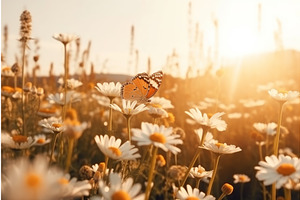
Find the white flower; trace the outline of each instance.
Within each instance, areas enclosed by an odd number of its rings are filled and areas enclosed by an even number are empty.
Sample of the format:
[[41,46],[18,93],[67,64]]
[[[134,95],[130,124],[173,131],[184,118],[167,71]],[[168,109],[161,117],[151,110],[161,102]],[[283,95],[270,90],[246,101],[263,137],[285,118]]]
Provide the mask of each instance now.
[[46,135],[42,134],[38,134],[40,135],[35,135],[34,138],[34,146],[41,146],[47,144],[51,142],[51,140],[49,137],[47,140]]
[[165,109],[169,109],[174,108],[174,107],[171,102],[171,101],[163,97],[152,97],[151,100],[150,104],[147,106],[150,106],[154,104],[155,105],[160,105],[161,108]]
[[276,188],[278,189],[280,188],[290,180],[298,182],[300,178],[300,162],[299,158],[293,157],[295,158],[291,158],[290,156],[279,155],[279,157],[278,158],[274,155],[270,156],[266,156],[265,159],[267,161],[260,161],[258,164],[260,165],[255,167],[256,170],[258,170],[256,174],[256,178],[259,180],[264,182],[264,185],[270,185],[274,183],[276,183]]
[[120,82],[117,82],[116,84],[113,82],[107,83],[109,82],[104,82],[103,84],[99,83],[97,83],[97,85],[95,87],[101,94],[110,98],[120,97],[121,86],[122,86]]
[[150,106],[148,110],[148,114],[153,117],[156,118],[164,118],[168,117],[168,115],[167,111],[160,107],[158,107]]
[[63,134],[69,138],[74,139],[79,139],[83,133],[84,130],[88,128],[88,123],[85,122],[81,123],[77,120],[73,120],[67,119],[64,122],[64,130]]
[[141,184],[137,183],[138,184],[133,184],[133,179],[129,178],[124,181],[122,181],[120,174],[112,173],[109,177],[110,182],[109,186],[105,184],[102,180],[100,180],[99,185],[100,190],[105,200],[115,200],[119,199],[119,200],[123,199],[140,200],[144,200],[145,196],[144,194],[139,194],[141,190]]
[[14,75],[14,74],[11,69],[11,67],[3,67],[1,70],[1,76],[8,77],[13,77]]
[[[47,100],[52,104],[57,104],[63,106],[64,104],[64,93],[56,93],[55,95],[51,94],[48,96]],[[77,102],[81,100],[81,96],[80,93],[78,93],[74,91],[67,91],[66,100],[67,105],[69,103],[73,103]]]
[[230,113],[226,116],[230,119],[238,119],[242,117],[242,113],[235,112],[234,113]]
[[55,189],[57,186],[57,181],[59,177],[54,169],[50,171],[48,167],[49,163],[46,157],[39,155],[31,162],[27,159],[23,157],[20,159],[11,163],[6,169],[2,181],[2,198],[6,199],[15,200],[27,200],[40,199],[47,200],[58,199],[58,195]]
[[[216,144],[217,140],[215,140],[214,141],[213,136],[211,132],[207,132],[205,138],[204,142],[215,142]],[[201,127],[200,129],[196,129],[195,132],[197,134],[199,141],[200,142],[201,142],[203,134],[203,130]]]
[[61,34],[55,34],[54,33],[53,38],[63,43],[64,45],[69,43],[73,41],[78,39],[79,37],[75,35],[69,34],[65,34],[59,33]]
[[132,102],[129,100],[122,99],[122,108],[121,108],[116,104],[112,104],[110,105],[113,109],[122,113],[126,116],[130,116],[135,115],[148,109],[145,104],[141,104],[137,106],[137,101],[134,101]]
[[234,178],[234,182],[235,184],[240,183],[245,183],[250,181],[250,179],[247,175],[243,174],[234,174],[233,177]]
[[190,199],[197,200],[195,199],[202,200],[216,200],[214,199],[216,198],[211,195],[205,196],[205,193],[201,192],[200,192],[198,188],[194,188],[194,189],[189,185],[187,185],[187,189],[186,189],[182,187],[180,189],[177,193],[176,197],[180,200],[186,200]]
[[40,120],[40,121],[37,123],[41,126],[53,133],[58,133],[63,131],[64,129],[63,123],[61,117],[57,118],[58,117],[51,117],[49,118]]
[[92,94],[92,98],[94,98],[97,102],[98,104],[105,107],[109,107],[110,105],[110,101],[107,97],[94,94]]
[[[67,82],[67,87],[72,90],[76,89],[76,88],[81,86],[82,84],[82,82],[77,80],[73,78],[72,79],[68,79]],[[59,84],[63,85],[64,83],[63,77],[62,79],[61,77],[58,81]]]
[[276,132],[277,124],[273,122],[271,123],[266,124],[262,123],[254,123],[253,126],[258,132],[273,136],[274,134],[275,136]]
[[275,89],[272,89],[268,91],[269,95],[276,100],[282,102],[284,102],[295,99],[300,96],[298,91],[284,91],[282,92]]
[[77,178],[73,177],[72,179],[69,174],[64,174],[66,175],[61,174],[61,177],[58,179],[57,180],[59,187],[59,196],[64,199],[72,199],[76,197],[88,196],[89,195],[89,191],[92,187],[88,180],[81,181],[77,181]]
[[34,141],[35,142],[31,136],[26,136],[18,134],[15,134],[11,135],[5,132],[2,132],[1,137],[1,144],[5,147],[7,147],[13,149],[27,149],[34,145]]
[[199,178],[201,179],[209,177],[210,179],[212,176],[213,170],[209,171],[206,171],[205,168],[204,168],[200,165],[197,166],[199,167],[192,167],[189,173],[191,174],[189,175],[193,178]]
[[135,145],[131,145],[129,141],[127,141],[123,144],[121,146],[121,139],[117,139],[113,136],[109,137],[108,135],[100,136],[100,138],[97,134],[94,138],[98,147],[104,155],[116,160],[133,160],[140,157],[140,153],[137,153],[138,149],[133,146]]
[[207,150],[211,151],[215,153],[222,154],[230,154],[235,153],[241,151],[241,148],[239,147],[234,146],[236,145],[228,145],[225,143],[220,143],[206,142],[205,144],[204,142],[204,147],[201,147]]
[[241,104],[242,103],[244,107],[249,108],[254,107],[261,106],[265,104],[265,100],[259,100],[247,99],[243,99],[245,100],[240,100]]
[[157,126],[159,125],[143,122],[142,121],[141,128],[142,129],[132,129],[133,135],[132,139],[133,141],[137,141],[137,145],[141,146],[153,144],[153,145],[162,149],[167,152],[167,151],[171,151],[174,155],[175,154],[182,151],[177,147],[173,145],[181,144],[183,143],[181,139],[179,139],[181,135],[173,134],[173,130],[172,127],[167,128],[164,126]]
[[219,112],[214,114],[212,117],[208,118],[207,114],[205,113],[202,115],[201,111],[197,108],[193,108],[188,111],[185,111],[186,115],[187,114],[198,123],[201,125],[209,127],[212,129],[215,128],[219,131],[223,131],[226,130],[227,126],[226,122],[222,120],[221,119],[220,117],[224,114],[226,113],[222,112]]

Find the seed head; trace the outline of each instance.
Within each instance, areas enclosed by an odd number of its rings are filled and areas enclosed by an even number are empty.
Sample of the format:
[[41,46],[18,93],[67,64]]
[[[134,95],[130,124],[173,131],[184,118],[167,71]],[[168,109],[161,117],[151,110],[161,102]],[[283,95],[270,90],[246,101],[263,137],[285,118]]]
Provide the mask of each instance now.
[[29,11],[25,10],[25,12],[24,10],[20,17],[21,26],[20,27],[20,33],[21,37],[20,41],[28,41],[26,40],[30,39],[32,27],[32,19],[31,15]]

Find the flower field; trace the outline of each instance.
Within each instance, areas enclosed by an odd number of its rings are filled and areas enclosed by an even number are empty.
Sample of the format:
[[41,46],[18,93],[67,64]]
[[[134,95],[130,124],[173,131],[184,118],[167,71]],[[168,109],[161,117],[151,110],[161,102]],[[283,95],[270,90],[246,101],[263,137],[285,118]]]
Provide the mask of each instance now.
[[[55,77],[50,69],[49,76],[39,77],[26,72],[26,52],[32,51],[29,47],[33,43],[30,11],[25,10],[20,17],[21,27],[20,46],[22,57],[19,63],[2,66],[1,81],[1,198],[9,200],[52,200],[56,199],[125,200],[152,199],[209,200],[217,199],[272,200],[278,199],[295,200],[300,198],[300,70],[298,61],[291,59],[290,65],[282,66],[283,60],[298,52],[285,51],[253,56],[243,60],[243,65],[240,69],[230,66],[222,67],[214,71],[208,67],[202,75],[175,78],[162,70],[154,72],[149,66],[148,72],[141,72],[133,76],[122,76],[123,81],[111,78],[110,74],[102,74],[102,79],[91,70],[90,75],[84,72],[74,75],[69,73],[71,67],[69,53],[70,44],[78,41],[79,36],[66,34],[53,34],[53,42],[65,49],[60,59],[64,60],[64,75]],[[33,59],[36,65],[39,59],[37,54]]]

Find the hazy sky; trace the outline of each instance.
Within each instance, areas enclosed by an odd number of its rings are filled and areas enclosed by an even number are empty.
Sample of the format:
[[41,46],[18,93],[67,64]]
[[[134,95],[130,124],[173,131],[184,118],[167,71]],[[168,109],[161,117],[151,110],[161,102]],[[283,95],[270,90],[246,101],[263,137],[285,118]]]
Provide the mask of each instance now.
[[[195,38],[195,23],[199,24],[199,33],[202,33],[205,56],[213,55],[215,43],[215,30],[213,19],[217,19],[219,28],[219,54],[221,65],[227,57],[242,56],[249,53],[254,53],[262,51],[271,51],[275,49],[274,36],[274,30],[278,30],[277,19],[281,20],[283,43],[285,49],[300,49],[300,2],[296,0],[211,0],[193,0],[190,19],[188,13],[188,1],[182,0],[57,0],[2,0],[1,15],[1,32],[2,34],[4,25],[8,25],[9,41],[8,40],[7,65],[13,65],[15,55],[20,52],[18,48],[19,28],[20,24],[19,17],[24,9],[30,10],[33,20],[32,38],[39,38],[39,49],[41,70],[38,74],[48,74],[50,62],[54,62],[55,74],[61,74],[63,70],[63,45],[51,37],[55,33],[70,33],[78,35],[81,39],[81,51],[87,47],[88,41],[92,41],[90,61],[94,63],[96,72],[103,71],[103,63],[107,62],[105,72],[112,73],[136,73],[133,68],[128,70],[130,35],[131,25],[135,27],[134,49],[139,51],[139,72],[146,71],[147,59],[151,57],[152,67],[152,72],[165,66],[167,56],[172,54],[174,48],[177,52],[182,70],[184,72],[188,64],[189,40],[189,21],[191,25],[192,38]],[[258,6],[261,2],[261,34],[258,33]],[[31,41],[29,50],[33,56],[35,45]],[[3,50],[3,38],[1,33],[1,46]],[[78,67],[72,66],[71,72],[75,71]]]

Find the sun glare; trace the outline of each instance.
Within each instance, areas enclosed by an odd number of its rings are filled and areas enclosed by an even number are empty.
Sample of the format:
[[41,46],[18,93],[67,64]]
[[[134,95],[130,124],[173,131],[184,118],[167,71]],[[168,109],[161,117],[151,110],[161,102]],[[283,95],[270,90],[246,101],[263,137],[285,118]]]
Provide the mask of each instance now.
[[220,50],[221,56],[229,58],[243,57],[243,56],[251,54],[260,52],[260,50],[258,42],[258,37],[255,31],[251,30],[250,27],[236,27],[227,32],[222,35],[221,34],[222,40],[219,42],[221,43]]

